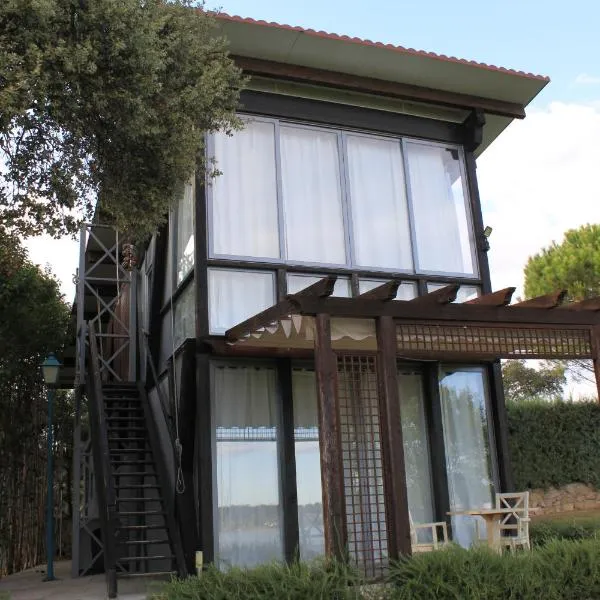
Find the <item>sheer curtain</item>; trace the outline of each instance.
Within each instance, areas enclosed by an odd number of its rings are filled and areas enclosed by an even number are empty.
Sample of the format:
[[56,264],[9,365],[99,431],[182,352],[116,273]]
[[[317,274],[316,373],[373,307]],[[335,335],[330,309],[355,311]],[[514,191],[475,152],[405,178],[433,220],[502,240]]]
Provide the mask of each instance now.
[[282,126],[280,130],[282,191],[285,220],[287,256],[288,260],[321,263],[346,264],[340,176],[338,141],[337,134],[321,130]]
[[231,327],[275,304],[275,282],[273,273],[261,271],[238,271],[230,269],[209,269],[208,275],[209,293],[209,310],[210,332],[214,334],[221,334]]
[[253,566],[282,558],[282,536],[280,518],[281,509],[277,452],[278,434],[276,412],[276,374],[274,368],[239,365],[233,366],[212,365],[213,404],[215,413],[216,437],[216,476],[217,498],[216,524],[218,564],[223,568],[231,566]]
[[398,382],[404,451],[409,510],[414,523],[428,523],[434,521],[429,445],[425,412],[422,382],[422,373],[399,370],[398,375]]
[[437,146],[408,142],[406,145],[415,229],[417,243],[418,269],[422,271],[450,272],[472,274],[473,269],[468,222],[458,155],[456,151]]
[[214,254],[255,257],[276,258],[280,257],[279,246],[275,146],[275,129],[272,123],[253,121],[246,123],[245,128],[231,136],[218,132],[214,137],[214,147],[217,168],[222,174],[212,179],[212,249]]
[[399,140],[389,140],[353,135],[347,135],[346,142],[355,255],[355,262],[362,266],[408,270],[413,267],[407,202],[401,150]]
[[298,504],[299,546],[301,560],[308,560],[324,554],[324,537],[320,455],[318,433],[318,418],[315,374],[313,370],[303,369],[293,369],[292,384],[294,408],[294,426],[297,492]]
[[[457,510],[473,508],[491,508],[493,485],[486,408],[486,389],[483,371],[476,368],[470,369],[459,369],[443,368],[440,380],[441,404],[451,510]],[[465,547],[469,547],[475,538],[475,518],[459,516],[452,518],[453,539]]]

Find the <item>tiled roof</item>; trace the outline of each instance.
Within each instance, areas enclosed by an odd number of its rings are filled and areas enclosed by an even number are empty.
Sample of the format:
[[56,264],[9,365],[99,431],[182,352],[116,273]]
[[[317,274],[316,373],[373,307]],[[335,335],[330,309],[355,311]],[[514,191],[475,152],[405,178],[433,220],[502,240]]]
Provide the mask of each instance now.
[[215,15],[220,20],[251,24],[285,30],[294,31],[315,37],[348,42],[365,46],[383,48],[406,55],[426,57],[448,62],[469,65],[486,70],[499,72],[535,80],[550,81],[547,76],[533,74],[526,72],[459,58],[391,44],[386,44],[379,42],[322,31],[261,20],[232,15],[220,12]]

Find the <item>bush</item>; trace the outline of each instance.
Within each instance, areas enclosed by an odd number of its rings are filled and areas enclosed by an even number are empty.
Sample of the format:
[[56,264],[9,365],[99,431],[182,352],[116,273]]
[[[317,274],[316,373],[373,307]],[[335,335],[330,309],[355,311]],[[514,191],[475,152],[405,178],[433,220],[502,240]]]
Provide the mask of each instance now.
[[530,538],[533,545],[538,546],[543,545],[552,540],[569,540],[600,539],[600,520],[597,518],[590,518],[586,519],[556,520],[547,519],[535,521],[530,524]]
[[501,556],[482,549],[468,551],[458,548],[418,555],[394,565],[391,570],[390,579],[395,584],[391,591],[390,599],[397,600],[502,600],[508,599],[531,600],[586,600],[600,597],[600,544],[593,540],[579,541],[551,541],[536,551]]
[[575,482],[590,484],[596,487],[600,487],[600,406],[597,402],[575,403],[553,403],[532,401],[521,403],[507,403],[509,446],[516,489],[557,487]]
[[301,563],[288,566],[276,564],[271,564],[252,569],[233,568],[223,573],[211,565],[200,577],[192,577],[181,580],[176,579],[165,585],[151,596],[152,600],[306,600],[348,600],[360,598],[357,586],[361,583],[359,577],[347,567],[328,562],[329,563]]

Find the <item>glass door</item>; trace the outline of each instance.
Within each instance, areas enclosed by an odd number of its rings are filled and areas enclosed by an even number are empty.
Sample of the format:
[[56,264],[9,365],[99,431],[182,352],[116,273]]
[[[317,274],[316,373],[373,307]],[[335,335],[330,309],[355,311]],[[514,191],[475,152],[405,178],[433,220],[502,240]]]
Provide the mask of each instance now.
[[[493,468],[488,413],[488,385],[483,367],[464,367],[442,366],[440,374],[440,390],[450,505],[452,511],[492,507],[493,493]],[[475,517],[457,516],[452,518],[452,526],[453,540],[467,548],[475,541],[477,533]],[[482,522],[479,528],[481,535],[486,532]]]

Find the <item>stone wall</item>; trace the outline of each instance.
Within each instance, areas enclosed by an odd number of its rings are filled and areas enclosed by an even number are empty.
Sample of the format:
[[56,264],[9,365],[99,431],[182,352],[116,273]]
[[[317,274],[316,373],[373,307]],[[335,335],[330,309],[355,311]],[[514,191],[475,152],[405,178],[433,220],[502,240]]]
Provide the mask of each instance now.
[[534,489],[530,490],[530,508],[536,508],[536,516],[577,511],[590,511],[600,509],[600,491],[588,485],[580,483],[572,483],[560,488],[538,489]]

